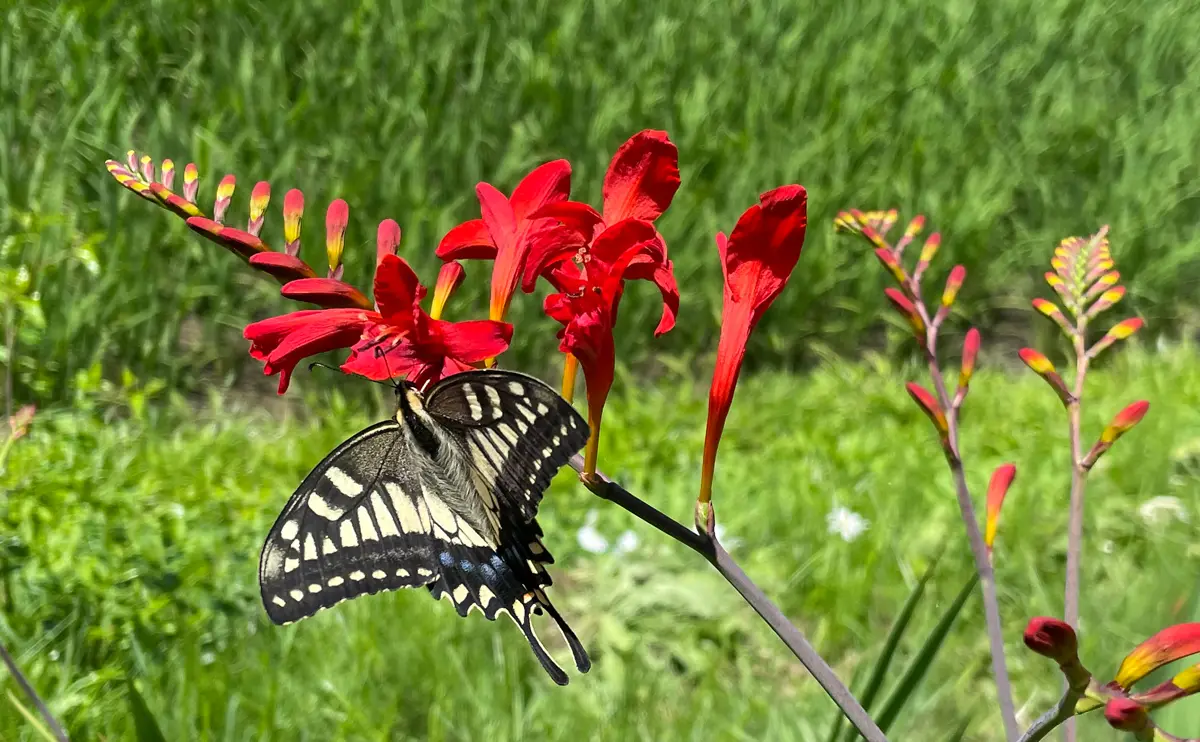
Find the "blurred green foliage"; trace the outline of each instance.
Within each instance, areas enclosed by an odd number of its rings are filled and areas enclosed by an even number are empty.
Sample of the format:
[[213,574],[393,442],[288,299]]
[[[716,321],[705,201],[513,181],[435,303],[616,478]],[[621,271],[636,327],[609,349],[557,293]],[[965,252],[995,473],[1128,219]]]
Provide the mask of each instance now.
[[[240,327],[286,306],[273,290],[175,220],[112,183],[101,163],[131,148],[201,167],[204,204],[226,171],[240,178],[232,219],[241,221],[252,182],[269,179],[278,193],[301,186],[316,220],[337,195],[352,204],[347,277],[362,286],[369,277],[375,223],[391,216],[404,228],[403,252],[431,282],[436,241],[450,226],[479,214],[472,187],[483,179],[508,190],[535,164],[559,156],[572,160],[577,197],[597,203],[602,174],[616,146],[639,128],[666,128],[680,147],[683,188],[661,223],[684,290],[680,327],[660,341],[649,341],[657,308],[651,287],[640,286],[623,306],[620,357],[630,363],[652,352],[692,358],[713,348],[722,287],[712,242],[764,189],[798,180],[811,190],[811,231],[796,283],[764,321],[750,358],[776,367],[804,363],[815,347],[847,352],[876,339],[879,273],[862,246],[833,240],[829,221],[840,208],[898,206],[906,216],[922,210],[948,240],[930,280],[939,281],[955,260],[970,270],[960,307],[1007,338],[1029,334],[1032,315],[1024,310],[1053,244],[1111,223],[1115,257],[1152,332],[1194,319],[1187,301],[1195,289],[1200,137],[1200,14],[1183,0],[1139,1],[1113,6],[1069,0],[840,3],[662,2],[644,5],[461,0],[432,3],[253,2],[249,0],[73,0],[54,5],[8,4],[0,21],[0,238],[18,240],[2,257],[6,270],[26,265],[46,323],[20,344],[38,368],[21,372],[21,392],[40,401],[65,397],[76,373],[98,361],[113,375],[123,367],[176,384],[225,380],[246,362]],[[537,300],[516,304],[514,365],[548,364],[555,341]],[[468,296],[452,312],[483,313],[487,267],[468,265]],[[95,261],[54,261],[82,245],[91,246]],[[277,215],[265,236],[279,240]]]
[[[335,444],[377,416],[335,394],[287,400],[271,411],[257,397],[215,392],[198,403],[170,390],[142,407],[128,400],[155,385],[135,380],[82,395],[79,410],[42,411],[0,475],[0,635],[78,739],[132,739],[126,678],[132,676],[168,740],[767,739],[789,742],[826,739],[834,707],[747,606],[699,558],[560,476],[539,515],[556,560],[554,599],[594,655],[595,668],[565,689],[549,685],[521,638],[508,624],[464,619],[415,590],[358,599],[292,627],[270,626],[258,602],[255,560],[268,527],[303,474]],[[757,374],[742,379],[718,463],[714,502],[735,557],[832,662],[841,677],[865,679],[906,599],[942,546],[948,546],[882,685],[889,698],[902,669],[921,660],[922,641],[972,573],[949,475],[927,420],[902,390],[921,371],[872,356],[867,363],[827,362],[810,375]],[[1084,438],[1095,436],[1120,406],[1137,397],[1153,400],[1148,417],[1103,458],[1090,477],[1081,653],[1094,673],[1110,676],[1124,652],[1166,624],[1200,618],[1194,597],[1200,557],[1194,526],[1167,511],[1142,515],[1138,506],[1158,495],[1176,498],[1185,518],[1200,515],[1197,457],[1200,442],[1200,351],[1188,346],[1122,353],[1089,381]],[[1019,630],[1030,616],[1060,611],[1068,482],[1066,429],[1060,404],[1033,373],[1008,374],[984,364],[965,406],[962,451],[978,499],[994,466],[1012,460],[1021,471],[1005,504],[996,550],[997,580],[1015,689],[1026,722],[1056,699],[1060,682],[1043,659],[1023,650]],[[618,384],[608,410],[600,465],[654,505],[682,519],[692,512],[702,447],[706,389],[686,376],[668,375],[653,385]],[[1000,740],[979,600],[970,600],[921,686],[892,726],[895,740],[947,738],[969,717],[968,740]],[[589,522],[610,540],[632,528],[640,542],[628,553],[584,551],[575,536]],[[838,505],[862,514],[871,526],[851,543],[829,533],[825,515]],[[0,737],[33,740],[20,716],[0,709]],[[1183,733],[1200,723],[1182,703],[1170,718]],[[1087,739],[1110,739],[1101,717],[1082,720]]]

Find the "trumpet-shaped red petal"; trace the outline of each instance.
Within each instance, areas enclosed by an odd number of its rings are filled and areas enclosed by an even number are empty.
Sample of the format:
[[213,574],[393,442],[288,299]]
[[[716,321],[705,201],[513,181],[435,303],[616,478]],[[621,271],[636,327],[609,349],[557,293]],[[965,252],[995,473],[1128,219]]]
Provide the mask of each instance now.
[[770,304],[784,288],[798,260],[804,241],[807,217],[806,190],[798,185],[782,186],[759,197],[760,203],[747,210],[739,220],[728,240],[719,233],[717,243],[725,276],[725,288],[721,330],[713,379],[710,391],[700,496],[701,501],[709,501],[718,445],[733,397],[750,334]]
[[745,212],[736,225],[725,247],[726,302],[738,303],[749,302],[752,308],[753,324],[757,322],[765,310],[784,288],[798,259],[804,242],[807,219],[807,194],[802,186],[792,185],[779,188],[762,195],[759,203]]
[[587,204],[571,201],[564,201],[550,204],[533,214],[534,218],[548,218],[559,222],[580,235],[585,240],[590,240],[604,225],[604,217]]
[[414,271],[404,259],[393,254],[384,256],[376,270],[373,292],[379,312],[387,323],[407,330],[414,324],[414,313],[426,292]]
[[473,219],[458,225],[450,230],[442,239],[436,251],[437,256],[444,261],[471,259],[494,259],[497,254],[497,247],[493,242],[483,219]]
[[626,219],[639,219],[652,222],[660,216],[670,204],[680,184],[677,148],[669,139],[665,131],[646,130],[634,135],[619,148],[610,164],[603,186],[603,216],[605,223],[611,225]]
[[545,163],[531,171],[515,188],[510,199],[516,219],[521,222],[531,219],[533,215],[548,205],[565,201],[569,196],[571,179],[571,170],[569,162],[565,158]]
[[244,337],[251,341],[250,355],[265,362],[264,371],[266,375],[280,374],[278,393],[283,394],[288,387],[294,366],[305,357],[354,345],[370,325],[380,319],[377,314],[359,309],[321,309],[299,311],[249,324],[244,331]]
[[533,238],[547,220],[533,216],[548,205],[566,200],[569,196],[570,180],[570,167],[566,160],[556,160],[539,166],[523,179],[514,190],[512,198],[508,198],[488,183],[479,183],[476,189],[481,208],[481,220],[460,225],[446,235],[437,252],[443,260],[481,257],[494,259],[489,314],[493,320],[500,320],[507,311],[513,293],[522,275]]

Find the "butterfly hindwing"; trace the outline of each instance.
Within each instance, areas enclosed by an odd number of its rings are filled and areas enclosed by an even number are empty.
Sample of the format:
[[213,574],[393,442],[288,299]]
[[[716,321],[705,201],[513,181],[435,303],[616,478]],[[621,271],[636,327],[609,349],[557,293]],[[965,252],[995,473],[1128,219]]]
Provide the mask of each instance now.
[[541,499],[557,471],[586,443],[589,433],[587,424],[575,409],[544,382],[529,376],[509,371],[483,370],[465,372],[448,377],[429,390],[425,408],[438,421],[461,436],[473,468],[499,501],[515,509],[526,523],[534,518]]
[[264,606],[275,623],[291,623],[347,599],[384,590],[427,585],[436,578],[438,545],[430,507],[423,496],[421,484],[404,460],[411,455],[400,425],[393,420],[371,426],[337,447],[309,474],[290,499],[268,535],[260,559],[259,576]]

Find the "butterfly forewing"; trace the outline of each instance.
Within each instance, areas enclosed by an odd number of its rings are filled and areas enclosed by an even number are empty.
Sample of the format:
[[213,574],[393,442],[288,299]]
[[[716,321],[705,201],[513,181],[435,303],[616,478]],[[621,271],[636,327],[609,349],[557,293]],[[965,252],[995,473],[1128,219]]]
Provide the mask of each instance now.
[[396,588],[420,586],[432,582],[437,577],[437,544],[433,534],[435,525],[419,479],[404,461],[408,452],[401,426],[393,420],[372,426],[340,445],[311,472],[293,495],[269,533],[260,560],[259,578],[264,604],[270,618],[277,623],[290,623],[349,598]]
[[441,381],[429,391],[425,407],[435,419],[460,435],[467,449],[471,466],[498,501],[515,509],[523,520],[530,521],[535,517],[540,500],[557,472],[586,443],[589,433],[587,424],[574,408],[541,380],[511,371],[490,370],[458,374]]

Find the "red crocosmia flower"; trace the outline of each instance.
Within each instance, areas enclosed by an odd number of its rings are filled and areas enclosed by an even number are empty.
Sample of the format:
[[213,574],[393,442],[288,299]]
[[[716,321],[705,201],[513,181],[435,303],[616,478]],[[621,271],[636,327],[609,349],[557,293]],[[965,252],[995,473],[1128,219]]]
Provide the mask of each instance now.
[[633,243],[655,240],[658,248],[640,255],[625,273],[624,278],[654,282],[662,295],[665,308],[654,335],[660,336],[674,327],[679,305],[678,289],[665,243],[652,224],[669,206],[680,184],[677,149],[664,131],[646,130],[634,135],[619,148],[606,173],[603,189],[603,209],[600,214],[587,204],[563,200],[544,207],[535,215],[551,217],[576,234],[575,240],[557,232],[546,232],[536,240],[526,267],[523,290],[531,293],[537,276],[542,275],[561,292],[574,274],[566,263],[576,255],[610,263]]
[[702,473],[700,501],[707,503],[710,499],[717,449],[734,393],[750,334],[769,306],[784,288],[799,258],[805,238],[807,218],[807,194],[802,186],[789,184],[762,194],[757,205],[753,206],[742,215],[729,238],[719,232],[716,240],[725,277],[725,287],[721,329],[713,378],[710,394]]
[[554,160],[533,170],[518,184],[509,199],[488,183],[478,183],[476,191],[481,207],[482,218],[459,224],[444,236],[437,250],[438,257],[445,261],[465,259],[494,259],[489,315],[492,320],[500,320],[505,316],[533,240],[542,230],[561,231],[562,227],[554,220],[533,216],[547,205],[564,201],[569,197],[571,169],[567,160]]
[[604,180],[602,212],[598,213],[589,205],[565,200],[545,207],[538,213],[542,216],[552,216],[589,240],[604,229],[627,219],[635,219],[653,222],[667,209],[680,185],[678,162],[678,150],[665,131],[645,130],[634,135],[620,147],[611,162]]
[[[419,305],[427,292],[409,265],[395,254],[384,254],[377,267],[374,282],[375,309],[341,307],[300,311],[250,324],[243,333],[251,342],[251,356],[266,362],[265,374],[280,373],[279,394],[286,392],[294,366],[305,357],[340,348],[350,348],[352,353],[341,369],[377,380],[403,375],[420,386],[469,368],[484,359],[506,351],[512,334],[511,324],[489,321],[447,322],[431,318]],[[341,282],[328,279],[304,279],[332,284]]]
[[[589,275],[606,276],[614,274],[613,267],[628,253],[632,256],[620,272],[620,279],[648,280],[654,282],[662,294],[664,309],[655,335],[660,336],[674,327],[679,306],[679,291],[673,273],[673,264],[667,259],[666,244],[650,222],[630,218],[600,232],[589,245],[584,244],[576,232],[574,237],[546,233],[535,242],[527,262],[522,287],[525,292],[532,292],[540,274],[561,293],[577,293],[588,283]],[[616,286],[611,309],[614,315],[623,290],[623,282]]]
[[636,262],[657,248],[653,240],[631,244],[611,262],[582,260],[576,267],[576,273],[564,281],[562,292],[549,295],[543,304],[547,315],[561,323],[564,328],[558,333],[561,351],[577,359],[582,366],[586,382],[589,424],[591,434],[585,453],[585,473],[595,474],[603,408],[612,384],[615,371],[615,357],[613,331],[617,306],[622,290],[623,280]]

